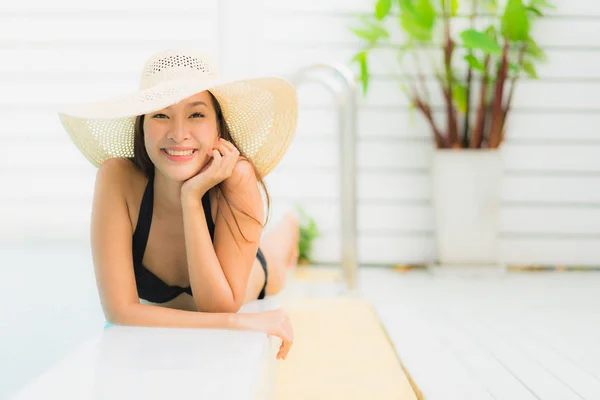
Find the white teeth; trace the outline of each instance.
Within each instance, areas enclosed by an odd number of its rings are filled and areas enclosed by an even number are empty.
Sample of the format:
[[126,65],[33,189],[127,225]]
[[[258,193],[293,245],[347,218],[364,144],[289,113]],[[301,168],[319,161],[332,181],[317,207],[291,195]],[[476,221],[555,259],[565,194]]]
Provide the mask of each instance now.
[[192,155],[195,150],[179,151],[174,151],[166,149],[164,151],[170,155],[177,156],[187,156]]

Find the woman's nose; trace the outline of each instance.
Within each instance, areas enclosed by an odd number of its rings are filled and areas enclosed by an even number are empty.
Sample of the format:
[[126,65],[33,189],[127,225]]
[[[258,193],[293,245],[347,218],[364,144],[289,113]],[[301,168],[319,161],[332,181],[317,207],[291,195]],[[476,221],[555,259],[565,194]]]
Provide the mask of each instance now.
[[169,132],[168,133],[168,138],[176,142],[180,142],[184,140],[189,137],[189,133],[183,120],[178,120],[173,123]]

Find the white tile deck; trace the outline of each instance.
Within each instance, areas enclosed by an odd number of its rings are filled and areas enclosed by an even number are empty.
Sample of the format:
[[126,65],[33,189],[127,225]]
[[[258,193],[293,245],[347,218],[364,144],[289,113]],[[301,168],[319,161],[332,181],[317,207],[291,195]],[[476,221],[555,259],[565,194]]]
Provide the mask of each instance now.
[[502,275],[472,276],[434,275],[421,271],[402,274],[388,270],[364,269],[361,273],[361,288],[367,298],[372,300],[404,365],[428,400],[473,399],[579,399],[600,400],[600,298],[597,294],[600,286],[600,272],[512,272]]

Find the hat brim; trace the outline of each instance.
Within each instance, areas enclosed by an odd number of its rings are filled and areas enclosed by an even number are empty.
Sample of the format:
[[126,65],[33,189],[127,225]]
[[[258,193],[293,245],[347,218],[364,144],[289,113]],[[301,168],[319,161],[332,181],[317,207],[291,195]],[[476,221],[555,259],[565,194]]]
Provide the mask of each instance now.
[[233,139],[239,147],[242,154],[252,160],[261,176],[266,176],[279,162],[287,150],[294,136],[297,124],[297,95],[294,86],[285,79],[276,76],[226,81],[213,78],[191,79],[165,82],[137,92],[100,101],[68,107],[58,113],[61,122],[74,143],[89,161],[98,168],[106,159],[117,157],[133,157],[133,130],[136,117],[173,105],[195,94],[207,90],[213,94],[220,104],[224,117]]

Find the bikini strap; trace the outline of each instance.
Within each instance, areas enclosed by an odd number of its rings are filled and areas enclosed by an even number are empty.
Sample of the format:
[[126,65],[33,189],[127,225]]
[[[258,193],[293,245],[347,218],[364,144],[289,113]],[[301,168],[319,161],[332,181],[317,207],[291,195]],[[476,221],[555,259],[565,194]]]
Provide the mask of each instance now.
[[133,248],[134,266],[141,265],[147,244],[151,224],[152,220],[153,210],[154,190],[153,186],[154,178],[153,174],[151,174],[145,189],[140,207],[138,218],[132,244]]

